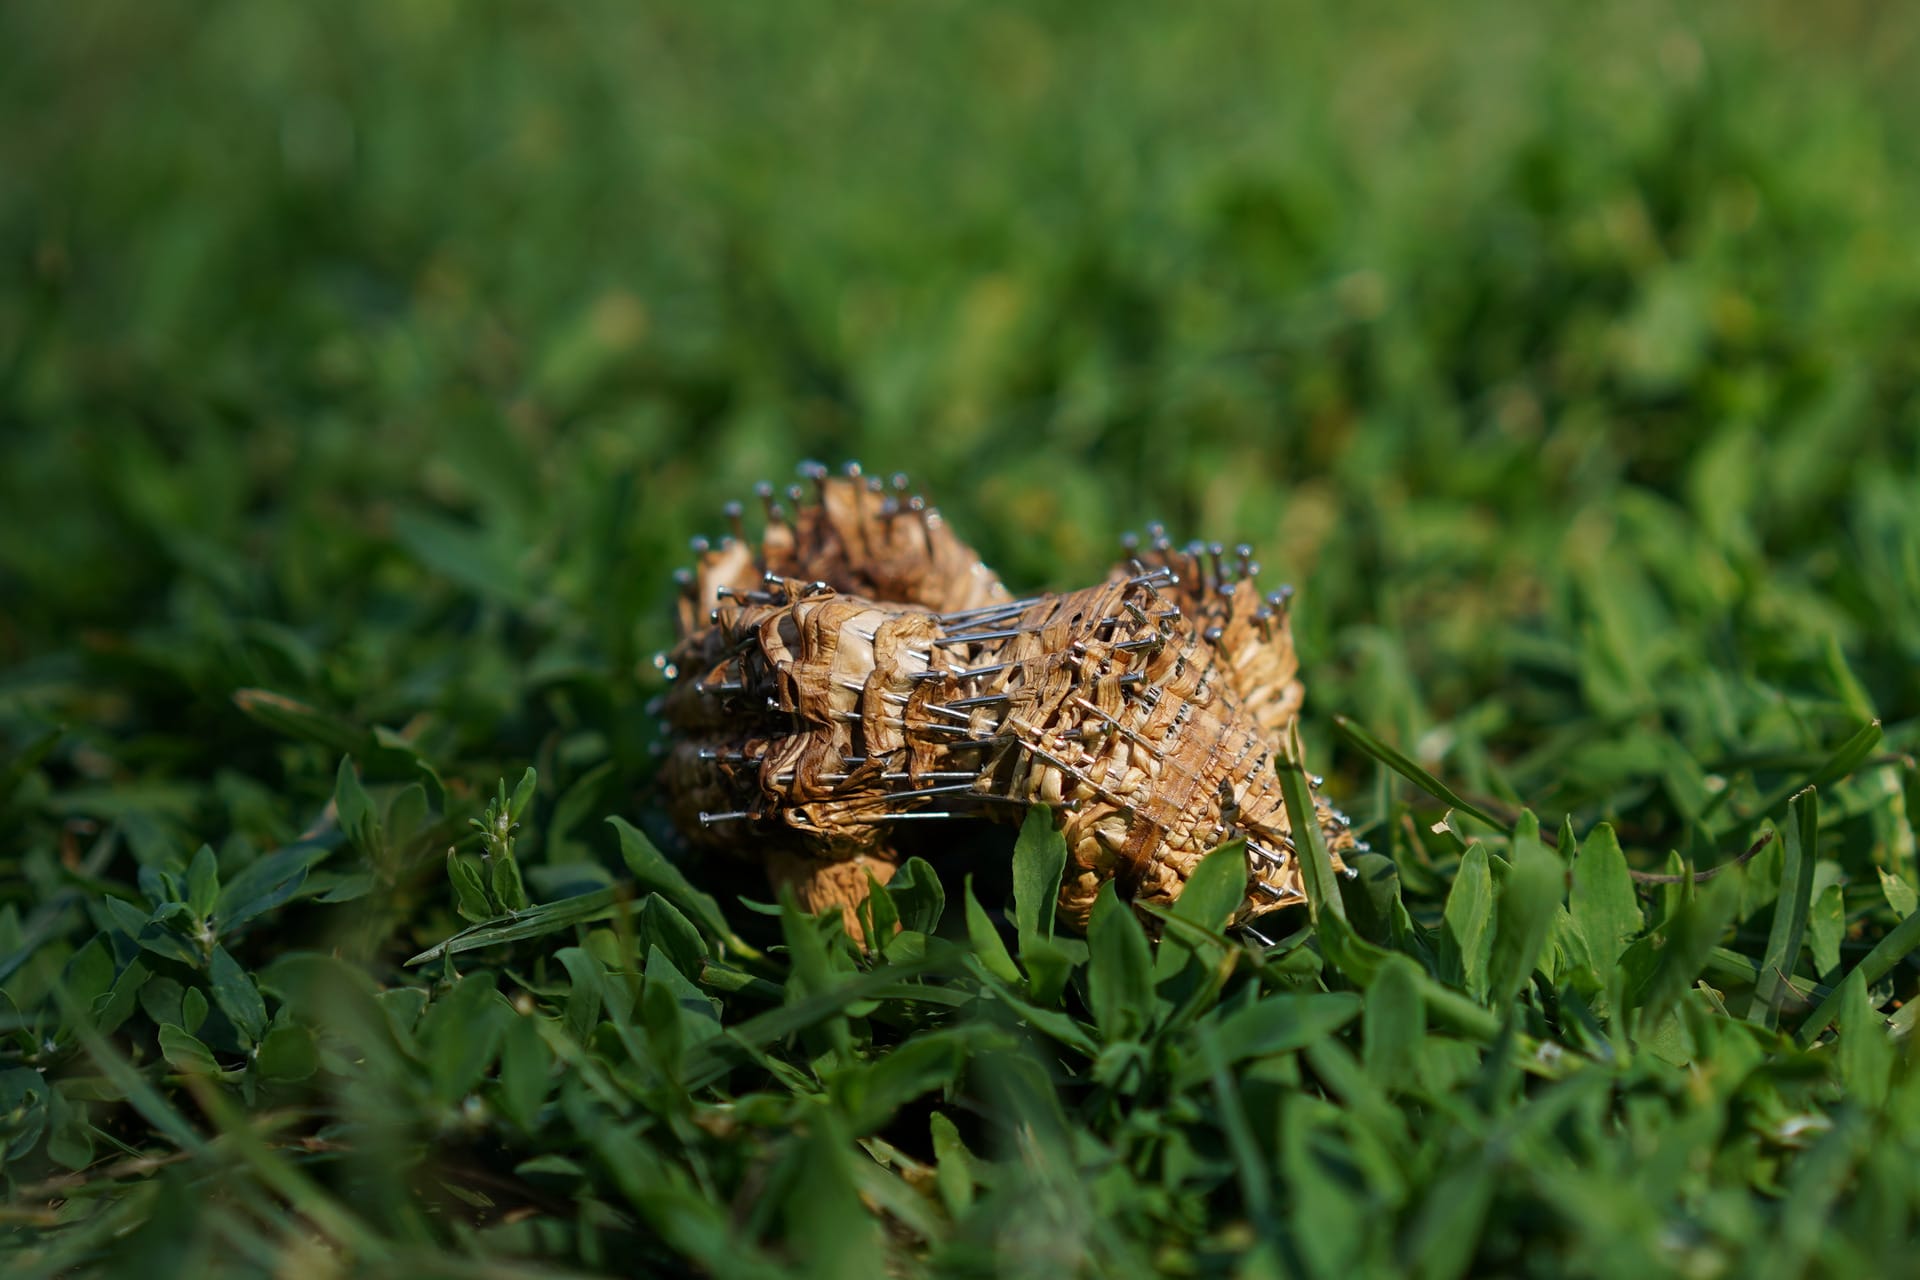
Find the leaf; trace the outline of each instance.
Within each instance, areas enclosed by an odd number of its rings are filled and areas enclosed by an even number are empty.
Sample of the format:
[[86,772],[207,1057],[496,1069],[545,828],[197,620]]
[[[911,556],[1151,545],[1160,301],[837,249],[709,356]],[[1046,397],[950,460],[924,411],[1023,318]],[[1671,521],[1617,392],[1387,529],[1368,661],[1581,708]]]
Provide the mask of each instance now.
[[668,991],[679,1009],[687,1045],[694,1048],[722,1031],[719,1002],[691,981],[667,953],[655,944],[649,948],[644,973],[648,987],[658,987]]
[[196,919],[205,920],[210,915],[219,895],[219,880],[217,859],[210,845],[202,844],[191,861],[188,873],[187,903]]
[[1913,886],[1896,874],[1884,868],[1878,868],[1883,894],[1898,919],[1904,919],[1913,914],[1920,901]]
[[48,1097],[48,1133],[46,1151],[48,1158],[69,1170],[78,1171],[92,1163],[94,1153],[91,1126],[88,1122],[86,1104],[71,1101],[56,1089]]
[[1537,822],[1530,813],[1524,813],[1513,834],[1512,865],[1496,898],[1497,927],[1488,964],[1489,998],[1496,1008],[1513,999],[1528,982],[1539,960],[1565,891],[1565,871],[1562,863],[1540,842]]
[[[1752,1257],[1741,1269],[1759,1280],[1795,1280],[1799,1277],[1821,1275],[1825,1270],[1814,1261],[1823,1244],[1831,1248],[1835,1220],[1841,1220],[1840,1206],[1853,1200],[1856,1186],[1865,1191],[1882,1180],[1855,1173],[1862,1154],[1874,1146],[1878,1127],[1865,1107],[1836,1108],[1825,1132],[1795,1162],[1781,1191],[1782,1219],[1779,1229],[1754,1240]],[[1884,1181],[1904,1180],[1908,1167],[1898,1167],[1883,1174]]]
[[1806,790],[1824,787],[1850,776],[1870,757],[1882,739],[1882,727],[1879,720],[1872,720],[1852,735],[1829,755],[1811,775],[1800,781],[1788,783],[1764,798],[1755,807],[1755,812],[1763,814],[1771,813],[1795,796]]
[[404,758],[407,765],[421,774],[434,807],[444,814],[448,808],[448,788],[433,763],[422,755],[412,740],[382,726],[374,726],[373,733],[376,744],[385,750]]
[[1027,811],[1013,852],[1013,882],[1015,923],[1023,954],[1031,938],[1052,938],[1058,895],[1067,857],[1065,838],[1054,826],[1051,809],[1044,805],[1033,805]]
[[1248,1214],[1257,1222],[1271,1217],[1272,1176],[1253,1132],[1241,1094],[1216,1041],[1202,1036],[1198,1046],[1214,1101],[1218,1123],[1234,1166]]
[[369,859],[377,856],[383,842],[370,799],[363,787],[351,757],[343,755],[337,768],[334,798],[338,824],[356,849]]
[[907,859],[886,887],[901,926],[905,931],[931,934],[935,932],[944,912],[944,887],[931,865],[924,859],[916,856]]
[[409,959],[406,964],[413,967],[442,957],[490,946],[502,945],[571,929],[577,925],[608,918],[615,914],[623,889],[610,887],[530,908],[514,919],[478,924]]
[[786,984],[789,992],[804,995],[821,994],[839,985],[838,976],[846,973],[850,966],[835,961],[844,960],[845,953],[837,946],[830,949],[827,943],[827,930],[839,935],[841,918],[831,913],[823,913],[817,917],[800,907],[791,885],[781,887],[781,929],[790,957],[790,966]]
[[17,1067],[0,1068],[0,1158],[24,1154],[38,1144],[50,1118],[51,1102],[49,1084],[34,1069]]
[[141,947],[169,960],[197,968],[202,960],[200,953],[184,938],[166,925],[154,921],[131,904],[118,898],[106,897],[98,901],[118,928]]
[[1602,984],[1631,940],[1645,926],[1628,865],[1611,824],[1602,824],[1595,828],[1581,844],[1572,866],[1569,910],[1574,923],[1586,945]]
[[259,1040],[267,1027],[267,1015],[263,1001],[251,978],[223,946],[215,946],[209,963],[208,974],[215,1003],[250,1044]]
[[149,914],[136,905],[121,898],[109,896],[99,899],[98,907],[116,929],[130,939],[137,941],[141,932],[146,929],[150,921]]
[[411,1045],[414,1032],[424,1011],[431,1001],[433,993],[424,987],[411,986],[381,988],[372,998],[397,1042]]
[[510,820],[517,823],[529,812],[537,789],[537,773],[532,767],[528,767],[517,785],[509,802],[507,811]]
[[507,914],[517,914],[527,909],[530,904],[516,860],[512,854],[501,850],[490,859],[492,896],[497,905]]
[[318,1056],[312,1034],[307,1028],[296,1025],[284,1025],[272,1029],[262,1038],[254,1065],[264,1078],[278,1082],[297,1082],[311,1077],[318,1070]]
[[182,1073],[208,1075],[220,1075],[220,1068],[207,1046],[186,1031],[170,1023],[159,1028],[158,1041],[163,1056],[169,1064]]
[[131,960],[115,981],[110,992],[104,1000],[96,1002],[98,1006],[93,1015],[95,1028],[101,1035],[112,1035],[139,1006],[139,995],[152,974],[138,957]]
[[1841,984],[1835,995],[1839,1032],[1835,1060],[1839,1082],[1847,1089],[1849,1095],[1868,1107],[1878,1107],[1885,1102],[1895,1052],[1886,1035],[1886,1019],[1874,1006],[1863,970],[1857,967]]
[[484,924],[495,916],[492,900],[481,877],[480,862],[475,856],[456,852],[450,849],[446,855],[449,880],[454,892],[456,913],[473,924]]
[[1840,963],[1840,948],[1846,932],[1846,911],[1842,886],[1831,882],[1823,888],[1814,899],[1809,914],[1809,944],[1819,976],[1828,980],[1838,970]]
[[858,1071],[840,1073],[833,1079],[833,1092],[848,1114],[850,1132],[856,1137],[877,1132],[890,1122],[903,1106],[926,1093],[953,1085],[959,1078],[977,1033],[969,1027],[923,1033]]
[[162,974],[143,985],[138,997],[141,1008],[156,1025],[181,1025],[184,1021],[182,1007],[185,990],[177,980]]
[[1404,902],[1398,869],[1392,861],[1379,854],[1364,852],[1347,856],[1347,864],[1355,874],[1338,880],[1349,919],[1358,934],[1369,941],[1419,954],[1425,949]]
[[382,856],[390,860],[403,851],[421,832],[428,824],[428,800],[425,785],[417,781],[400,788],[389,800],[384,821],[380,829],[388,847],[382,851]]
[[1223,1018],[1210,1032],[1228,1065],[1251,1058],[1270,1056],[1296,1050],[1331,1034],[1362,1013],[1362,999],[1349,991],[1303,995],[1270,995]]
[[588,1041],[600,1019],[606,992],[602,966],[599,960],[581,947],[567,947],[555,953],[555,958],[567,971],[570,982],[563,1013],[563,1025],[568,1035],[583,1044]]
[[[1902,921],[1879,941],[1849,974],[1849,978],[1857,975],[1869,987],[1878,982],[1911,953],[1920,947],[1920,912]],[[1836,989],[1822,1003],[1796,1033],[1795,1039],[1803,1046],[1811,1044],[1837,1014],[1843,993]]]
[[114,987],[115,971],[114,957],[106,934],[97,934],[68,960],[62,976],[63,984],[75,1007],[85,1013],[92,1013],[96,1004]]
[[971,1166],[971,1158],[952,1120],[944,1112],[934,1111],[930,1117],[931,1142],[936,1163],[936,1188],[950,1215],[958,1217],[973,1205],[975,1180]]
[[998,932],[973,894],[971,873],[964,881],[967,931],[973,951],[983,966],[995,976],[1009,983],[1020,983],[1021,975]]
[[1246,899],[1248,878],[1245,841],[1233,840],[1209,852],[1195,866],[1166,915],[1196,926],[1203,936],[1170,926],[1162,939],[1152,974],[1157,984],[1182,972],[1191,960],[1219,954],[1222,947],[1203,934],[1218,935]]
[[392,525],[394,540],[424,567],[482,596],[523,608],[533,604],[533,596],[523,579],[518,558],[497,531],[484,530],[423,509],[404,509],[393,514]]
[[197,1033],[204,1024],[209,1008],[209,1003],[204,993],[197,987],[186,988],[182,998],[180,1027],[189,1033]]
[[806,1134],[798,1140],[798,1166],[781,1208],[785,1239],[792,1242],[801,1266],[795,1273],[819,1280],[880,1276],[887,1272],[880,1221],[863,1206],[853,1168],[856,1151],[833,1112],[823,1109],[816,1114]]
[[1690,902],[1684,902],[1659,932],[1657,958],[1634,998],[1642,1036],[1650,1034],[1673,1009],[1706,968],[1712,950],[1738,910],[1744,889],[1734,872],[1703,884]]
[[642,946],[659,946],[682,973],[699,973],[710,957],[711,950],[706,940],[688,918],[665,898],[652,893],[643,900],[636,914],[636,921],[644,941]]
[[664,1162],[656,1148],[623,1125],[601,1124],[583,1134],[598,1158],[598,1164],[612,1180],[614,1190],[640,1214],[650,1232],[668,1247],[692,1259],[701,1273],[747,1280],[768,1280],[791,1273],[778,1271],[760,1261],[756,1247],[740,1238],[740,1224],[689,1186],[681,1169]]
[[1190,921],[1201,928],[1216,932],[1224,929],[1246,899],[1248,878],[1244,840],[1233,840],[1213,849],[1197,863],[1172,906],[1171,912],[1175,917]]
[[870,870],[865,872],[868,894],[858,909],[862,935],[869,950],[883,948],[899,929],[899,917],[892,898],[885,890]]
[[1286,810],[1307,892],[1310,916],[1317,925],[1325,913],[1345,918],[1345,906],[1319,826],[1318,818],[1303,763],[1304,757],[1297,720],[1290,729],[1285,756],[1276,764]]
[[463,1097],[488,1068],[499,1045],[504,1019],[514,1015],[499,997],[493,975],[483,970],[468,974],[429,1007],[416,1034],[426,1061],[436,1100],[451,1105]]
[[314,900],[324,904],[338,904],[354,901],[364,897],[377,887],[378,881],[371,870],[340,875],[325,873],[312,878],[316,889]]
[[252,719],[286,736],[318,743],[334,751],[354,756],[366,755],[375,745],[371,736],[365,729],[338,716],[321,711],[303,702],[265,689],[241,688],[232,695],[233,702]]
[[1483,843],[1474,842],[1463,853],[1443,910],[1443,956],[1451,960],[1463,989],[1475,999],[1485,999],[1489,989],[1489,967],[1493,937],[1491,927],[1494,911],[1494,896],[1487,851]]
[[331,850],[320,844],[296,843],[253,862],[224,886],[214,907],[213,917],[221,934],[229,934],[241,925],[283,904],[294,896],[305,882],[309,869],[327,857]]
[[1065,937],[1043,938],[1036,937],[1022,950],[1021,961],[1027,972],[1029,997],[1041,1006],[1051,1008],[1059,1005],[1074,968],[1085,961],[1087,955],[1085,944],[1079,940]]
[[1006,1005],[1035,1030],[1091,1059],[1098,1056],[1099,1048],[1075,1018],[1059,1009],[1042,1007],[1023,998],[1014,991],[988,979],[983,985],[986,991]]
[[645,836],[619,816],[607,818],[617,832],[623,859],[641,886],[660,893],[682,910],[712,937],[720,939],[740,955],[757,958],[760,953],[744,942],[729,927],[717,902],[708,894],[694,888],[680,871],[665,859]]
[[1407,1271],[1420,1280],[1448,1280],[1472,1274],[1472,1263],[1494,1195],[1495,1178],[1487,1155],[1476,1153],[1442,1153],[1438,1174],[1402,1235],[1399,1256],[1408,1263]]
[[1119,900],[1111,879],[1099,887],[1087,930],[1091,964],[1088,971],[1089,1001],[1095,1022],[1108,1044],[1137,1038],[1151,1021],[1154,1011],[1153,961],[1146,934],[1131,908]]
[[1780,887],[1748,1018],[1770,1028],[1777,1025],[1780,1008],[1791,988],[1790,977],[1799,957],[1811,913],[1819,801],[1818,792],[1811,789],[1790,801],[1785,822]]
[[413,1003],[419,993],[403,989],[377,993],[371,977],[363,970],[334,956],[296,952],[281,956],[255,976],[257,987],[281,999],[280,1018],[326,1029],[329,1041],[347,1043],[355,1057],[364,1059],[369,1069],[385,1074],[413,1073],[416,1044],[403,1019],[395,1016],[398,1001]]
[[1336,714],[1331,717],[1334,729],[1356,747],[1454,809],[1470,814],[1493,830],[1505,830],[1506,824],[1461,797],[1406,755],[1378,738],[1344,715]]
[[941,966],[930,960],[916,965],[890,966],[849,977],[830,990],[800,998],[737,1023],[687,1059],[683,1084],[689,1090],[699,1089],[725,1075],[748,1052],[838,1017],[847,1007],[886,992],[900,992],[907,979],[940,968],[958,973],[960,967],[950,960]]
[[529,1013],[514,1017],[505,1024],[501,1045],[499,1073],[499,1098],[502,1110],[524,1133],[536,1131],[539,1111],[551,1089],[554,1055],[543,1039],[534,1020],[537,1015]]
[[1363,1028],[1363,1061],[1367,1075],[1390,1093],[1403,1091],[1417,1085],[1420,1052],[1426,1032],[1425,1007],[1420,986],[1425,974],[1412,959],[1396,953],[1385,961],[1365,997]]

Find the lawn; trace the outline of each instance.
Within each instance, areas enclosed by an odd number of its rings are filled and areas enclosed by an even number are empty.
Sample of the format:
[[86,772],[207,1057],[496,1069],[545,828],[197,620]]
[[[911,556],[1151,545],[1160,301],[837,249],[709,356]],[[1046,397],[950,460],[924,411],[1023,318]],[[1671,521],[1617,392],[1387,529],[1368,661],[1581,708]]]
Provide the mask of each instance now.
[[[1764,1276],[1909,1274],[1920,1209],[1920,377],[1920,20],[1880,5],[1114,4],[110,3],[0,6],[0,1246],[0,1273],[219,1276]],[[732,500],[810,457],[909,472],[1014,587],[1069,589],[1099,577],[1128,528],[1247,542],[1296,594],[1307,760],[1373,848],[1358,877],[1266,927],[1274,947],[1219,931],[1242,875],[1235,847],[1214,854],[1157,942],[1119,909],[1082,940],[1052,926],[1060,848],[1043,827],[935,832],[877,906],[901,928],[869,952],[738,865],[687,858],[656,804],[655,652],[671,641],[672,574]]]

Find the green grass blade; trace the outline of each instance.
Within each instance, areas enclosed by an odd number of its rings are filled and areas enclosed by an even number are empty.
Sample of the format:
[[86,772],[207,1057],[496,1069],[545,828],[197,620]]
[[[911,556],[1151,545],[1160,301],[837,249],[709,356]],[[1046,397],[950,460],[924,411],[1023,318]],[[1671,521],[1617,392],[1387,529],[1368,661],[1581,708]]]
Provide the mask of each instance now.
[[621,898],[630,896],[630,889],[620,886],[597,890],[534,907],[508,918],[475,925],[408,959],[405,965],[412,967],[451,955],[558,933],[580,925],[610,918],[618,911]]
[[1908,917],[1891,931],[1851,970],[1841,979],[1796,1032],[1795,1039],[1803,1047],[1811,1045],[1838,1014],[1845,980],[1858,973],[1869,987],[1879,981],[1910,953],[1920,946],[1920,912]]
[[1582,841],[1572,871],[1569,908],[1603,984],[1631,939],[1645,926],[1627,862],[1611,825],[1601,824]]
[[1777,1025],[1781,1005],[1791,990],[1789,977],[1800,952],[1811,910],[1820,793],[1811,786],[1788,804],[1779,895],[1761,963],[1761,973],[1748,1019],[1770,1028]]
[[711,936],[721,939],[741,955],[757,959],[761,953],[746,943],[733,931],[717,901],[710,895],[692,885],[678,868],[668,861],[644,834],[620,817],[612,816],[607,820],[616,830],[623,859],[641,886],[664,896],[707,930]]
[[1309,912],[1316,923],[1328,916],[1345,920],[1345,906],[1319,825],[1312,796],[1301,761],[1303,757],[1296,723],[1293,729],[1287,757],[1277,762],[1277,768],[1295,847],[1307,891]]
[[1028,809],[1016,840],[1013,856],[1014,906],[1017,929],[1024,949],[1032,938],[1051,938],[1060,884],[1067,858],[1066,842],[1054,826],[1051,810],[1046,805],[1035,805]]
[[1802,780],[1784,785],[1762,799],[1753,809],[1756,818],[1772,813],[1800,793],[1828,785],[1848,777],[1870,758],[1882,739],[1882,726],[1880,720],[1873,720],[1861,728],[1830,754],[1819,768]]
[[1215,1039],[1203,1032],[1199,1044],[1206,1064],[1208,1078],[1244,1201],[1253,1222],[1263,1224],[1270,1222],[1272,1201],[1271,1173],[1255,1138],[1238,1088]]
[[1404,753],[1375,736],[1345,715],[1335,714],[1330,718],[1335,730],[1351,744],[1433,796],[1460,811],[1471,815],[1494,830],[1506,831],[1508,824],[1462,797]]
[[254,1129],[252,1124],[213,1078],[191,1075],[185,1080],[197,1103],[221,1131],[222,1146],[250,1168],[259,1179],[285,1201],[290,1210],[310,1222],[351,1257],[361,1262],[379,1262],[389,1254],[386,1244],[356,1216],[279,1151],[269,1146]]
[[1527,812],[1516,827],[1511,850],[1512,862],[1495,903],[1495,928],[1489,964],[1489,993],[1496,1009],[1513,999],[1529,982],[1554,924],[1555,912],[1566,891],[1566,871],[1561,861],[1540,842],[1537,821]]

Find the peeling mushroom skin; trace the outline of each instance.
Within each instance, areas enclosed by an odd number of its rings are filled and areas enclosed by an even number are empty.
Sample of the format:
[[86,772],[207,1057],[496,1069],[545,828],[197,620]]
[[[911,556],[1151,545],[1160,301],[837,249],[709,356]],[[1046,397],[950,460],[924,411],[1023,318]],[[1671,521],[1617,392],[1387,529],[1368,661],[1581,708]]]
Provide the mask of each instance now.
[[[904,824],[981,817],[1017,824],[1034,803],[1050,806],[1069,849],[1059,918],[1083,930],[1099,887],[1109,880],[1135,904],[1171,905],[1204,854],[1234,837],[1247,840],[1249,883],[1235,925],[1305,901],[1306,894],[1276,773],[1304,697],[1290,631],[1291,591],[1260,594],[1250,549],[1193,543],[1177,549],[1156,526],[1145,545],[1131,539],[1107,580],[1081,590],[1016,597],[908,486],[807,465],[787,507],[759,487],[768,520],[759,541],[696,542],[697,563],[680,577],[679,643],[656,663],[672,683],[659,708],[672,743],[659,779],[668,811],[692,847],[758,861],[809,910],[838,906],[857,937],[857,911],[874,883],[885,884],[898,864],[893,842]],[[1357,846],[1344,819],[1316,794],[1316,818],[1337,869]]]

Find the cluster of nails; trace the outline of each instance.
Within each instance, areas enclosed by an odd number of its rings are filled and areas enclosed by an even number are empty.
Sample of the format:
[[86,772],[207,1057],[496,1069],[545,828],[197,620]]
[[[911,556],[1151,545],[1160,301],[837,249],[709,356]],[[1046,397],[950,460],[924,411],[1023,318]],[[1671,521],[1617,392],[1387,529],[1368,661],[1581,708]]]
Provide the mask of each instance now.
[[[691,844],[756,858],[811,905],[856,903],[896,865],[895,824],[972,817],[1019,819],[1032,804],[1048,804],[1067,837],[1070,863],[1060,905],[1067,922],[1083,924],[1099,886],[1110,878],[1136,905],[1170,904],[1201,855],[1235,835],[1245,839],[1251,866],[1242,922],[1305,897],[1277,776],[1302,695],[1289,630],[1290,587],[1259,597],[1252,548],[1194,542],[1178,550],[1160,525],[1123,541],[1123,559],[1104,582],[1077,591],[1014,597],[898,474],[888,485],[850,465],[841,478],[812,463],[801,470],[816,492],[792,486],[790,514],[769,483],[758,486],[768,522],[758,544],[749,541],[739,505],[726,508],[734,531],[717,545],[695,540],[696,566],[680,572],[680,644],[654,661],[671,686],[657,704],[668,748],[661,778],[670,810]],[[1321,800],[1315,816],[1336,858],[1357,848],[1344,817]],[[747,823],[748,839],[714,830]]]

